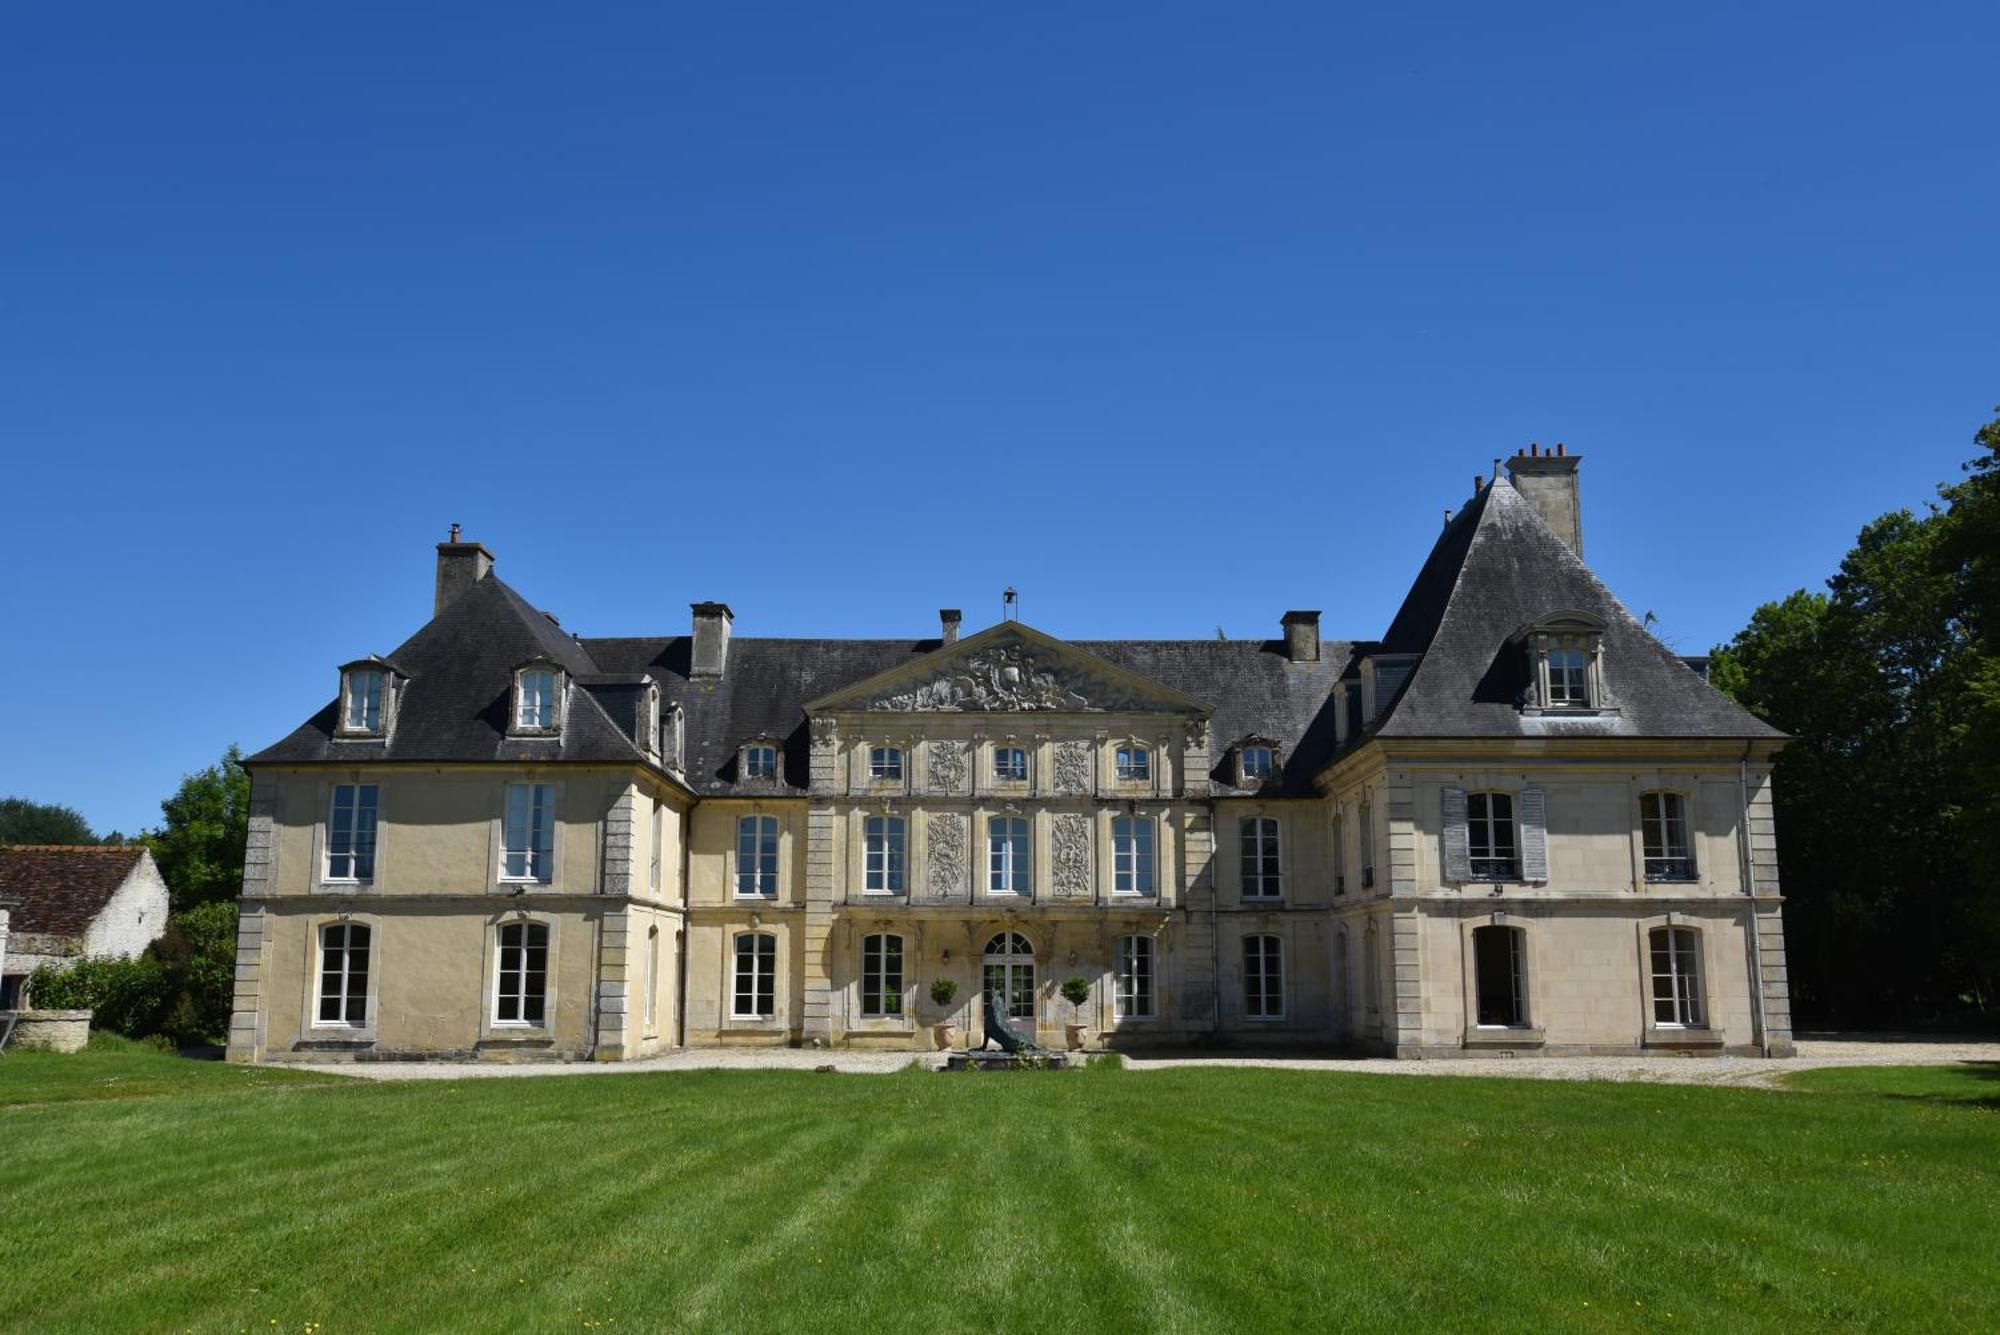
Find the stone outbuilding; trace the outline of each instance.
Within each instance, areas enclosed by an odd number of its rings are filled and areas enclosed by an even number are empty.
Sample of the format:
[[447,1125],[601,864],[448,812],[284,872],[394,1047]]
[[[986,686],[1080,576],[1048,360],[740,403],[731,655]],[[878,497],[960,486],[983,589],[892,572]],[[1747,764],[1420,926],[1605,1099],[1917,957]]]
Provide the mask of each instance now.
[[149,850],[142,845],[0,847],[0,905],[13,901],[0,925],[0,1011],[31,1005],[26,993],[28,976],[45,963],[63,966],[85,957],[133,957],[163,933],[168,917],[168,889]]

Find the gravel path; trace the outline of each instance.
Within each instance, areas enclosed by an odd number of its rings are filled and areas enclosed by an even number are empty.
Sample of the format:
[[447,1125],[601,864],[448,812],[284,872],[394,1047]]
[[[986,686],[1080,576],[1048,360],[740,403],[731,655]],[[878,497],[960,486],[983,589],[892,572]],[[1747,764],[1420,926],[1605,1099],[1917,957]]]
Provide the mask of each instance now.
[[[2000,1062],[2000,1041],[1943,1040],[1832,1035],[1798,1040],[1798,1056],[1787,1059],[1727,1057],[1477,1057],[1411,1061],[1376,1058],[1194,1054],[1126,1057],[1128,1068],[1141,1072],[1183,1067],[1250,1067],[1331,1072],[1431,1076],[1499,1076],[1530,1079],[1627,1081],[1777,1087],[1783,1074],[1816,1067]],[[311,1069],[375,1080],[599,1076],[661,1071],[770,1069],[813,1070],[824,1067],[843,1073],[878,1074],[895,1071],[918,1061],[935,1067],[936,1057],[902,1052],[748,1048],[740,1049],[689,1049],[631,1062],[501,1064],[422,1062],[330,1064]]]

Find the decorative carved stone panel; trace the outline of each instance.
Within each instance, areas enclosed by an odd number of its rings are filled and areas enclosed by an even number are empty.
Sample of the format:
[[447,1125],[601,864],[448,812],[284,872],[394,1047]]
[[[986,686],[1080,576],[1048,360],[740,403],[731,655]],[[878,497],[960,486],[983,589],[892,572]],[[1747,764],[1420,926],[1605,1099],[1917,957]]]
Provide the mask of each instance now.
[[932,792],[957,793],[963,791],[967,772],[966,750],[963,744],[948,740],[933,740],[928,743],[929,765],[929,785]]
[[993,644],[952,664],[936,677],[867,700],[865,708],[872,710],[963,712],[968,711],[1049,711],[1086,712],[1159,708],[1158,698],[1149,699],[1105,675],[1090,672],[1080,664],[1025,642]]
[[1058,743],[1055,756],[1054,776],[1056,793],[1064,795],[1083,795],[1092,792],[1094,776],[1093,749],[1091,742],[1080,740],[1066,740]]
[[926,889],[933,899],[964,897],[967,853],[967,821],[964,815],[951,812],[930,814],[926,826],[928,851]]
[[1090,818],[1084,815],[1075,813],[1060,813],[1054,819],[1052,844],[1054,893],[1057,898],[1089,898],[1091,893]]

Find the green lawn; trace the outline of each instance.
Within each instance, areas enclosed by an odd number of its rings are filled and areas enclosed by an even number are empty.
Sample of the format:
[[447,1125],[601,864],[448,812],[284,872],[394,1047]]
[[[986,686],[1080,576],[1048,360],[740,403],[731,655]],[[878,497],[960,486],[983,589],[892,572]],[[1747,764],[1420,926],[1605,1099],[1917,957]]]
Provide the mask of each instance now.
[[2000,1329],[2000,1070],[1810,1072],[1797,1092],[1231,1070],[870,1076],[735,1072],[378,1084],[225,1069],[115,1045],[76,1058],[0,1057],[0,1328],[317,1331],[662,1329],[884,1331],[1515,1327],[1581,1329]]

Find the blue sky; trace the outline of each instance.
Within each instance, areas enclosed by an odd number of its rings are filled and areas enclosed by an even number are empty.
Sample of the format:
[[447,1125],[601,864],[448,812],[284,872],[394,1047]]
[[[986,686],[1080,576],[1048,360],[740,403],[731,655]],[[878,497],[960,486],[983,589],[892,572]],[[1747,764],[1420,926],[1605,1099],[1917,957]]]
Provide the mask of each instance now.
[[1532,439],[1582,452],[1587,554],[1615,590],[1690,653],[1731,635],[1758,603],[1825,578],[1864,521],[1952,479],[2000,394],[2000,181],[1990,66],[2000,18],[1985,6],[756,5],[576,7],[13,6],[0,26],[0,414],[8,613],[0,685],[17,705],[0,745],[0,791],[76,805],[101,829],[157,823],[157,801],[230,742],[266,745],[331,697],[336,662],[396,645],[429,614],[432,546],[454,520],[498,552],[501,574],[584,634],[680,632],[693,599],[729,600],[741,634],[921,635],[948,604],[982,626],[1016,584],[1026,619],[1058,635],[1273,635],[1284,608],[1323,607],[1329,635],[1376,635],[1471,476]]

